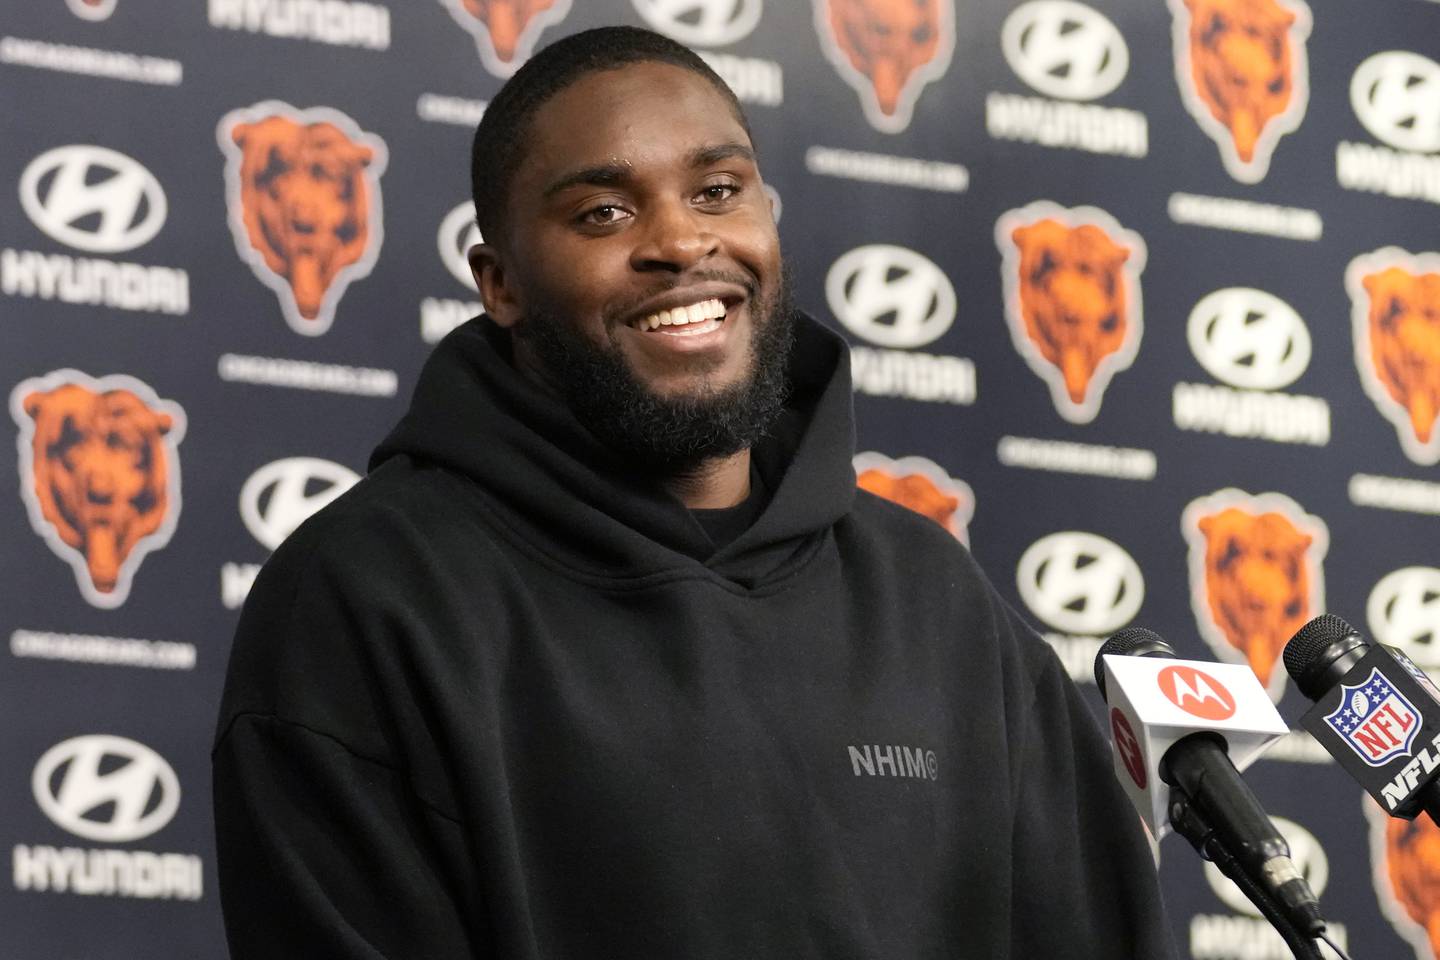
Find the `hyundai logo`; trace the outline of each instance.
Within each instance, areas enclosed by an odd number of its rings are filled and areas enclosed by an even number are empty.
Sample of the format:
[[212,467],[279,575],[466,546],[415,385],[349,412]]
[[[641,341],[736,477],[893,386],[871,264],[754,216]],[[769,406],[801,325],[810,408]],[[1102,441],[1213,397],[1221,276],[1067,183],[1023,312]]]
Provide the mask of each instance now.
[[915,348],[932,342],[948,331],[956,316],[956,296],[952,284],[938,266],[920,254],[903,247],[890,245],[869,245],[853,249],[836,260],[827,273],[825,287],[827,300],[836,318],[851,332],[882,347]]
[[1113,92],[1125,78],[1129,66],[1128,49],[1121,34],[1111,21],[1087,5],[1071,0],[1033,0],[1016,8],[1007,18],[1002,28],[1001,39],[1002,52],[1011,68],[1024,82],[1047,96],[1070,100],[1092,100]]
[[1351,104],[1357,117],[1371,134],[1396,149],[1420,152],[1440,151],[1440,64],[1419,54],[1407,51],[1394,50],[1375,54],[1363,61],[1352,76],[1350,91]]
[[762,11],[762,0],[633,0],[636,10],[655,29],[682,43],[700,46],[719,46],[733,43],[749,35],[758,24]]
[[1375,638],[1381,642],[1399,648],[1416,663],[1425,667],[1440,667],[1440,568],[1412,566],[1395,570],[1382,577],[1369,594],[1366,610],[1368,623]]
[[335,462],[309,457],[293,457],[272,462],[255,471],[245,482],[240,492],[240,513],[245,526],[261,545],[273,550],[309,517],[349,489],[360,478],[354,472]]
[[468,261],[468,250],[473,246],[484,242],[475,219],[474,207],[469,200],[458,205],[445,216],[440,225],[437,238],[438,249],[442,261],[451,274],[464,286],[471,291],[477,291],[475,280]]
[[111,253],[131,250],[151,240],[163,226],[167,212],[166,196],[158,181],[142,164],[117,151],[94,145],[69,145],[51,149],[33,160],[22,173],[19,186],[21,205],[35,225],[55,240],[86,252]]
[[1021,597],[1034,614],[1051,627],[1071,634],[1092,636],[1108,634],[1124,626],[1138,613],[1144,596],[1144,581],[1139,566],[1123,548],[1104,537],[1084,531],[1063,531],[1040,538],[1025,551],[1017,566],[1017,586]]
[[1241,389],[1276,390],[1292,384],[1307,369],[1311,356],[1311,340],[1306,325],[1296,311],[1286,302],[1263,290],[1236,287],[1217,290],[1202,298],[1191,311],[1187,326],[1188,342],[1196,358],[1206,370],[1219,380]]
[[77,836],[100,842],[126,842],[141,839],[163,828],[173,817],[181,800],[179,782],[171,766],[151,749],[135,741],[112,735],[86,735],[64,740],[42,755],[32,774],[32,790],[41,809],[54,823]]

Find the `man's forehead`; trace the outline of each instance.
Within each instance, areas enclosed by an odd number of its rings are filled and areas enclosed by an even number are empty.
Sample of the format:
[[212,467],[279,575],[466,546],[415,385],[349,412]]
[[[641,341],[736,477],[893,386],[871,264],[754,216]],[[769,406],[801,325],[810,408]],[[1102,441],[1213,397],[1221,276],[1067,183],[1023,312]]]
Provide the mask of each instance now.
[[748,145],[732,141],[695,147],[678,156],[665,152],[652,153],[642,147],[639,159],[614,157],[599,163],[578,163],[547,182],[541,182],[541,197],[549,198],[577,185],[600,186],[620,188],[631,187],[643,181],[648,174],[686,173],[728,160],[738,159],[753,164],[755,155]]
[[664,63],[644,62],[586,74],[559,92],[537,110],[531,126],[527,155],[521,167],[521,178],[542,189],[567,169],[603,165],[623,167],[638,173],[651,166],[690,165],[701,152],[732,143],[750,149],[750,139],[732,104],[708,79],[691,70]]

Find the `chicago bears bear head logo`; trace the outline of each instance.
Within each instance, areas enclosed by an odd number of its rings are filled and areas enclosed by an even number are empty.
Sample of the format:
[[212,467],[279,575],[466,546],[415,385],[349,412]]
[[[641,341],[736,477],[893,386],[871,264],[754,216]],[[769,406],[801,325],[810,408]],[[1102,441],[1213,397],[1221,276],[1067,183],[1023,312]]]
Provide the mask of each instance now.
[[1275,668],[1287,642],[1304,623],[1324,610],[1321,562],[1328,547],[1328,530],[1322,520],[1306,513],[1291,499],[1274,492],[1253,496],[1232,488],[1192,501],[1183,512],[1182,528],[1189,547],[1192,605],[1201,634],[1220,658],[1247,663],[1276,701],[1284,692],[1286,673]]
[[1001,252],[1007,319],[1015,346],[1033,370],[1049,384],[1057,412],[1073,423],[1089,423],[1097,414],[1112,375],[1131,366],[1139,347],[1142,331],[1140,276],[1146,256],[1144,241],[1101,210],[1087,207],[1067,209],[1044,200],[1004,214],[996,224],[996,240]]
[[370,274],[382,242],[380,179],[388,155],[383,140],[362,131],[348,116],[326,108],[300,110],[272,100],[229,113],[220,122],[217,136],[227,158],[226,175],[230,226],[241,258],[279,295],[284,316],[294,331],[317,336],[330,328],[339,299],[350,282]]
[[1370,843],[1375,891],[1382,911],[1398,933],[1411,944],[1417,960],[1432,960],[1440,955],[1440,829],[1424,814],[1410,821],[1389,816],[1367,797],[1363,802],[1370,827]]
[[11,394],[11,412],[20,428],[19,449],[23,497],[34,528],[60,557],[72,563],[82,595],[95,606],[113,608],[125,603],[134,574],[145,554],[168,543],[180,510],[178,444],[184,432],[185,417],[179,405],[159,399],[151,388],[134,378],[116,375],[95,379],[73,370],[63,370],[21,382]]
[[482,63],[489,72],[499,77],[510,77],[531,56],[542,30],[559,22],[570,12],[571,0],[440,0],[460,26],[473,35]]
[[923,457],[911,456],[894,460],[877,452],[862,452],[855,456],[853,463],[857,476],[857,485],[862,489],[908,508],[934,521],[964,543],[968,543],[968,524],[973,516],[975,500],[969,484],[948,475],[942,467]]
[[925,85],[946,73],[954,47],[954,0],[815,0],[815,25],[827,57],[860,95],[865,116],[876,129],[889,133],[902,132],[910,123],[915,103]]
[[1301,0],[1169,0],[1175,20],[1173,30],[1177,79],[1186,106],[1205,132],[1217,142],[1227,171],[1240,182],[1253,183],[1263,180],[1280,137],[1298,128],[1308,104],[1308,75],[1305,42],[1311,27],[1310,11]]
[[1346,286],[1352,300],[1352,323],[1357,368],[1368,395],[1397,429],[1403,452],[1418,464],[1430,465],[1440,462],[1440,328],[1440,253],[1411,254],[1391,246],[1352,260],[1346,272]]

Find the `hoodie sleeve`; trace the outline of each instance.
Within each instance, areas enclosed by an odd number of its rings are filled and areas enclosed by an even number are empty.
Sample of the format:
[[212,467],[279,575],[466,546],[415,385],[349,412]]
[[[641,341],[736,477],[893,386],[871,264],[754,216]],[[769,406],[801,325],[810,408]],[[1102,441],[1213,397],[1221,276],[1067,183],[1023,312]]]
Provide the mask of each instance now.
[[1034,688],[1015,767],[1019,778],[1014,786],[1012,957],[1058,956],[1112,960],[1166,960],[1177,957],[1164,912],[1155,865],[1142,823],[1114,776],[1108,747],[1087,705],[1051,650],[1010,613],[1011,628],[1021,634],[1019,640],[1042,647],[1032,655]]
[[261,575],[243,613],[232,652],[212,766],[220,898],[232,960],[401,960],[485,957],[484,913],[472,879],[466,835],[451,813],[413,788],[403,749],[396,747],[388,708],[372,662],[387,639],[371,610],[378,605],[363,569],[336,548],[328,558],[282,547]]
[[356,755],[334,738],[267,715],[238,716],[216,748],[213,770],[220,892],[232,960],[277,960],[283,958],[377,960],[478,957],[465,922],[466,910],[458,903],[444,874],[441,847],[463,848],[461,832],[453,821],[415,799],[400,776],[383,764]]

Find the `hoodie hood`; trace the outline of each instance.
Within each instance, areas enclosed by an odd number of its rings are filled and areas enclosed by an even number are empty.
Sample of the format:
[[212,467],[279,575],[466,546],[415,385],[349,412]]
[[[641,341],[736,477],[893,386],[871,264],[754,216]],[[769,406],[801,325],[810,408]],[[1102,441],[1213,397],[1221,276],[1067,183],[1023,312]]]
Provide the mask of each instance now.
[[495,517],[510,533],[563,567],[592,576],[625,579],[701,567],[750,589],[786,572],[806,555],[850,509],[855,497],[854,440],[848,353],[840,337],[801,313],[789,359],[790,400],[768,436],[752,449],[752,458],[769,492],[769,503],[748,530],[718,551],[688,508],[653,475],[639,472],[601,444],[559,399],[522,376],[511,363],[510,334],[482,315],[459,327],[438,344],[422,371],[408,412],[370,458],[371,471],[396,457],[449,469],[475,481]]

